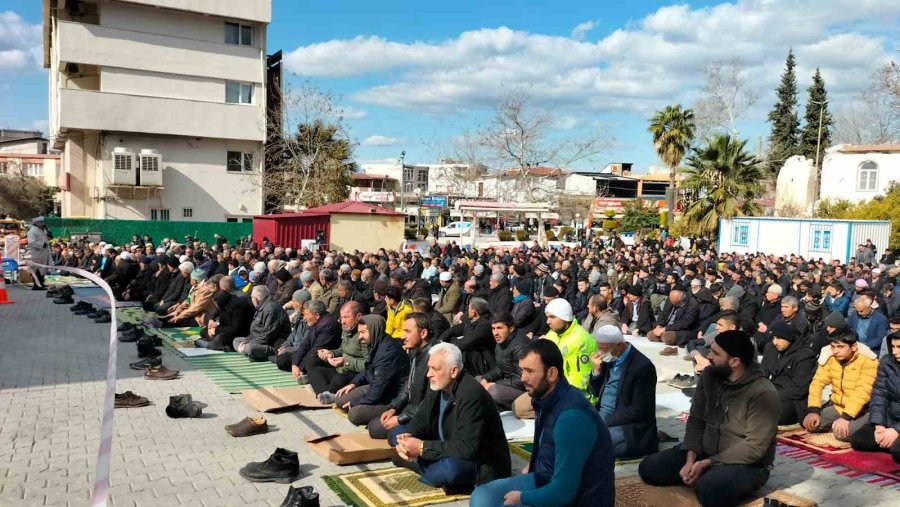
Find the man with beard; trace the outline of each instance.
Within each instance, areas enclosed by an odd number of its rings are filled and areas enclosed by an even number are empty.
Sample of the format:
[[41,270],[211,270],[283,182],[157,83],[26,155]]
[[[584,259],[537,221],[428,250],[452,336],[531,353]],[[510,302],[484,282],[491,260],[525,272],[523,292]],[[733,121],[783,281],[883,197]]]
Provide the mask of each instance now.
[[563,356],[559,349],[547,340],[537,340],[528,344],[519,360],[523,384],[532,398],[537,417],[534,436],[534,447],[530,462],[521,475],[512,478],[497,480],[480,486],[473,492],[470,502],[471,507],[492,507],[500,505],[526,505],[538,507],[559,505],[611,507],[615,504],[614,468],[609,432],[604,422],[579,389],[569,384],[563,372]]
[[749,336],[741,331],[727,331],[717,335],[708,358],[712,365],[704,370],[693,398],[684,440],[681,445],[647,457],[639,464],[639,474],[645,483],[657,486],[671,486],[684,484],[695,488],[697,499],[702,506],[737,505],[745,498],[750,497],[767,482],[775,454],[775,438],[780,411],[780,404],[777,391],[755,362],[755,350]]
[[796,330],[783,322],[775,322],[770,330],[771,340],[764,345],[761,367],[766,376],[772,381],[778,392],[781,403],[781,414],[779,425],[797,424],[805,416],[809,385],[816,370],[816,355],[808,346]]

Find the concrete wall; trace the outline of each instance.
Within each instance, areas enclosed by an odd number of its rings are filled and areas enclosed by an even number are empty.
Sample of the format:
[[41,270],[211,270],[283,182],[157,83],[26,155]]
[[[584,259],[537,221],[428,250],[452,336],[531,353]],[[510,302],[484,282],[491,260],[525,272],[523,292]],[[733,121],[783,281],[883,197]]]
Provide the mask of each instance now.
[[[889,185],[893,181],[900,181],[900,153],[882,153],[850,154],[840,153],[839,147],[828,148],[823,162],[821,198],[846,199],[853,201],[867,200],[884,194]],[[859,166],[866,161],[874,161],[878,166],[877,186],[875,191],[863,191],[858,189]]]
[[99,135],[94,132],[86,132],[70,137],[65,141],[62,159],[64,172],[68,173],[69,185],[69,191],[61,192],[62,210],[62,217],[74,217],[101,218],[101,213],[100,201],[92,197],[94,187],[98,185],[97,173],[99,150]]
[[339,214],[332,214],[331,218],[330,235],[330,244],[332,248],[344,251],[375,251],[379,248],[399,248],[404,236],[403,216]]
[[776,211],[792,208],[806,214],[811,214],[813,201],[815,197],[815,170],[813,166],[813,161],[809,160],[802,156],[795,156],[788,159],[780,171],[777,179],[775,207]]
[[47,152],[47,141],[43,140],[29,139],[31,140],[11,141],[0,144],[0,153],[33,154],[42,154]]
[[120,0],[126,3],[181,10],[204,14],[244,20],[249,20],[267,23],[271,21],[271,0]]

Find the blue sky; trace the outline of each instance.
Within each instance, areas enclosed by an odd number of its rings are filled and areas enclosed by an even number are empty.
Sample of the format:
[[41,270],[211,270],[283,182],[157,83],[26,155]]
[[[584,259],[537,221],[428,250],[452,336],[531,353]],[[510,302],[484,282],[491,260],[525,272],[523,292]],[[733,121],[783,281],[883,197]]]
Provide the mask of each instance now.
[[[812,70],[820,66],[830,93],[832,111],[849,106],[868,83],[868,76],[891,57],[897,59],[900,3],[894,0],[822,0],[705,2],[477,1],[436,2],[390,1],[299,2],[292,0],[274,0],[268,39],[269,52],[282,48],[292,81],[309,79],[340,96],[358,161],[393,159],[406,150],[408,162],[427,162],[449,153],[449,141],[463,129],[487,122],[493,105],[510,89],[525,88],[531,95],[531,105],[558,119],[549,135],[558,139],[581,138],[599,133],[616,143],[593,159],[575,164],[578,168],[601,167],[610,161],[633,162],[638,172],[658,163],[646,131],[648,116],[668,103],[694,104],[703,84],[703,70],[709,62],[739,59],[745,67],[748,86],[760,97],[738,124],[741,135],[751,139],[751,147],[769,131],[765,121],[788,49],[793,47],[798,59],[802,103]],[[40,54],[40,2],[29,0],[1,0],[0,5],[0,127],[45,127],[47,115],[47,77],[37,62]]]

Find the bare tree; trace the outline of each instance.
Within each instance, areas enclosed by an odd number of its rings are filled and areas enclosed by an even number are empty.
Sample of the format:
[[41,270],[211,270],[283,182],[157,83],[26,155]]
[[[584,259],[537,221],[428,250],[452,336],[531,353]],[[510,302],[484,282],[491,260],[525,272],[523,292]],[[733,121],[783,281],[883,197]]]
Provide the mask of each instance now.
[[857,100],[839,109],[835,115],[834,128],[834,140],[836,144],[880,144],[889,143],[900,139],[900,69],[894,62],[889,62],[879,69],[873,76],[871,85],[861,93]]
[[460,133],[448,141],[423,141],[423,144],[429,145],[441,163],[439,167],[429,169],[429,180],[436,183],[438,192],[445,192],[451,195],[471,195],[477,192],[477,184],[488,171],[485,150],[477,133],[469,128],[462,128]]
[[709,63],[705,70],[706,81],[701,95],[693,108],[698,137],[702,139],[707,137],[716,132],[728,133],[735,137],[739,136],[737,123],[758,100],[758,93],[749,87],[747,74],[745,66],[739,58]]
[[4,163],[3,169],[0,173],[0,215],[4,214],[22,219],[27,219],[35,216],[52,214],[54,207],[54,196],[57,190],[47,186],[41,178],[29,176],[21,160],[14,159]]
[[281,135],[269,135],[266,150],[267,165],[262,184],[268,202],[272,202],[278,209],[316,206],[345,199],[348,195],[353,165],[352,156],[353,147],[343,116],[343,110],[335,104],[340,100],[330,91],[323,90],[310,81],[304,81],[295,89],[286,88],[283,95],[283,108],[281,121],[277,118],[271,120],[268,126],[270,134],[277,133]]

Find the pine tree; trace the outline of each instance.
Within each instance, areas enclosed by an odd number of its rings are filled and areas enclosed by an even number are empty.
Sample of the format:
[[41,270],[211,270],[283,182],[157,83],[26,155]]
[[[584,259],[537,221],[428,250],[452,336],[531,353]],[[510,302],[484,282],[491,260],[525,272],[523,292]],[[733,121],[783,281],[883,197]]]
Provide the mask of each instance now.
[[804,126],[801,133],[800,146],[801,154],[811,161],[816,161],[817,145],[819,138],[820,113],[821,115],[821,141],[819,145],[819,161],[824,155],[824,150],[830,146],[831,138],[830,128],[832,124],[832,119],[828,109],[827,94],[824,81],[821,76],[819,69],[817,67],[812,83],[808,89],[808,96],[804,119]]
[[799,120],[796,110],[798,101],[795,69],[796,63],[791,49],[787,56],[785,70],[782,76],[781,83],[777,90],[777,101],[773,109],[767,117],[772,126],[772,130],[769,139],[768,168],[773,176],[777,175],[787,158],[800,153],[799,146],[800,131]]

